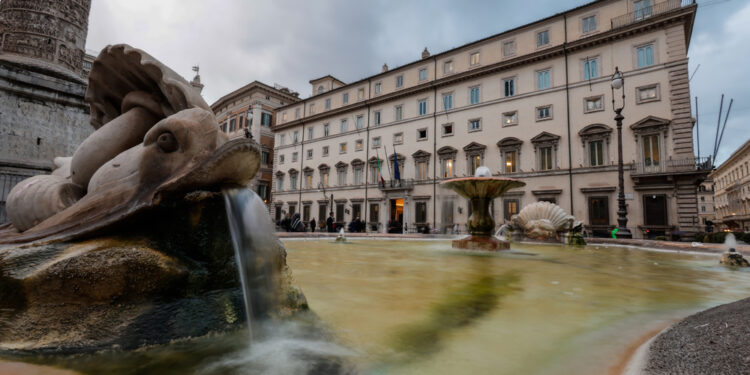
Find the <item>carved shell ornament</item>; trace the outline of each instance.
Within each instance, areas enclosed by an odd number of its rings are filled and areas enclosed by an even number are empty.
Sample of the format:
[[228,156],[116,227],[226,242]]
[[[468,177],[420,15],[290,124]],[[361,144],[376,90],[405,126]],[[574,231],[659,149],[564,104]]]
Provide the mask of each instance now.
[[210,108],[199,94],[186,80],[145,52],[127,45],[107,46],[94,61],[85,98],[91,109],[91,125],[96,129],[77,149],[72,158],[55,158],[56,168],[51,175],[36,176],[20,182],[9,193],[6,207],[11,224],[0,227],[0,243],[18,243],[44,239],[71,239],[103,228],[157,204],[167,194],[212,187],[246,185],[259,169],[259,153],[257,144],[252,140],[241,138],[231,140],[222,132]]
[[541,201],[530,204],[524,207],[519,213],[511,218],[511,225],[516,229],[521,229],[526,237],[536,239],[545,239],[554,238],[557,232],[573,230],[578,224],[573,216],[568,214],[558,205],[548,202]]

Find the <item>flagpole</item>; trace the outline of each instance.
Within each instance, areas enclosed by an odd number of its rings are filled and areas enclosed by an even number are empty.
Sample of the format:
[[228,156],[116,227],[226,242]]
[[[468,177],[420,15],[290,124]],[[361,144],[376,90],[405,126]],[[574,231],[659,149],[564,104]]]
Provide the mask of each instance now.
[[393,178],[393,173],[391,170],[390,165],[388,162],[388,156],[387,149],[385,145],[383,145],[384,149],[384,151],[386,154],[386,159],[385,161],[389,171],[389,173],[391,176],[391,181],[394,177]]

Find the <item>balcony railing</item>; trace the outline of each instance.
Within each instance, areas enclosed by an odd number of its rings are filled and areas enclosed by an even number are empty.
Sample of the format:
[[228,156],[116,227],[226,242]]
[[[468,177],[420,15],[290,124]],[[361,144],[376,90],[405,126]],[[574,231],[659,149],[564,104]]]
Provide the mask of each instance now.
[[694,158],[674,159],[663,160],[658,165],[652,162],[646,163],[642,162],[634,163],[634,169],[633,174],[650,174],[683,172],[700,171],[712,171],[711,157],[694,157]]
[[668,0],[663,2],[654,4],[654,5],[642,8],[637,10],[611,19],[611,29],[616,29],[659,15],[673,11],[694,4],[696,0]]
[[383,182],[378,182],[378,188],[383,191],[396,190],[412,190],[414,185],[414,179],[402,179],[398,180],[392,179],[390,180],[385,180],[383,184]]

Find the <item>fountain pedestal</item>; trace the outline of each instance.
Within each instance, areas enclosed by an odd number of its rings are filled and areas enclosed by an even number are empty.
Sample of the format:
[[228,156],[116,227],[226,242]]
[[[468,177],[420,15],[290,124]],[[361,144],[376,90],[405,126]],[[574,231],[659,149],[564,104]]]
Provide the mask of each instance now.
[[470,235],[468,237],[452,241],[452,247],[461,249],[474,250],[500,251],[509,249],[510,245],[509,241],[499,239],[492,236],[485,236],[477,235],[479,236]]
[[509,249],[509,242],[493,236],[495,224],[489,211],[489,207],[492,200],[503,195],[508,189],[525,186],[524,182],[515,179],[495,177],[491,177],[487,168],[479,167],[475,177],[453,179],[441,183],[441,187],[452,189],[461,196],[470,200],[472,213],[467,223],[470,236],[453,241],[452,246],[460,249],[498,251]]

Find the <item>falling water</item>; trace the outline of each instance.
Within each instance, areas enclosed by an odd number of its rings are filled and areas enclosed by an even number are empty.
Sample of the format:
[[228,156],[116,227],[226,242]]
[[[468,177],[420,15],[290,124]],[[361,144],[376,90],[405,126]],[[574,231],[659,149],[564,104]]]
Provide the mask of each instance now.
[[271,306],[275,292],[276,268],[274,264],[276,260],[274,249],[277,245],[277,240],[273,226],[265,205],[261,198],[250,189],[242,189],[224,190],[228,222],[234,247],[236,261],[242,287],[248,329],[252,338],[252,323],[265,316]]
[[730,233],[728,233],[725,238],[724,247],[726,251],[731,252],[735,252],[736,246],[737,248],[737,243],[734,234]]

